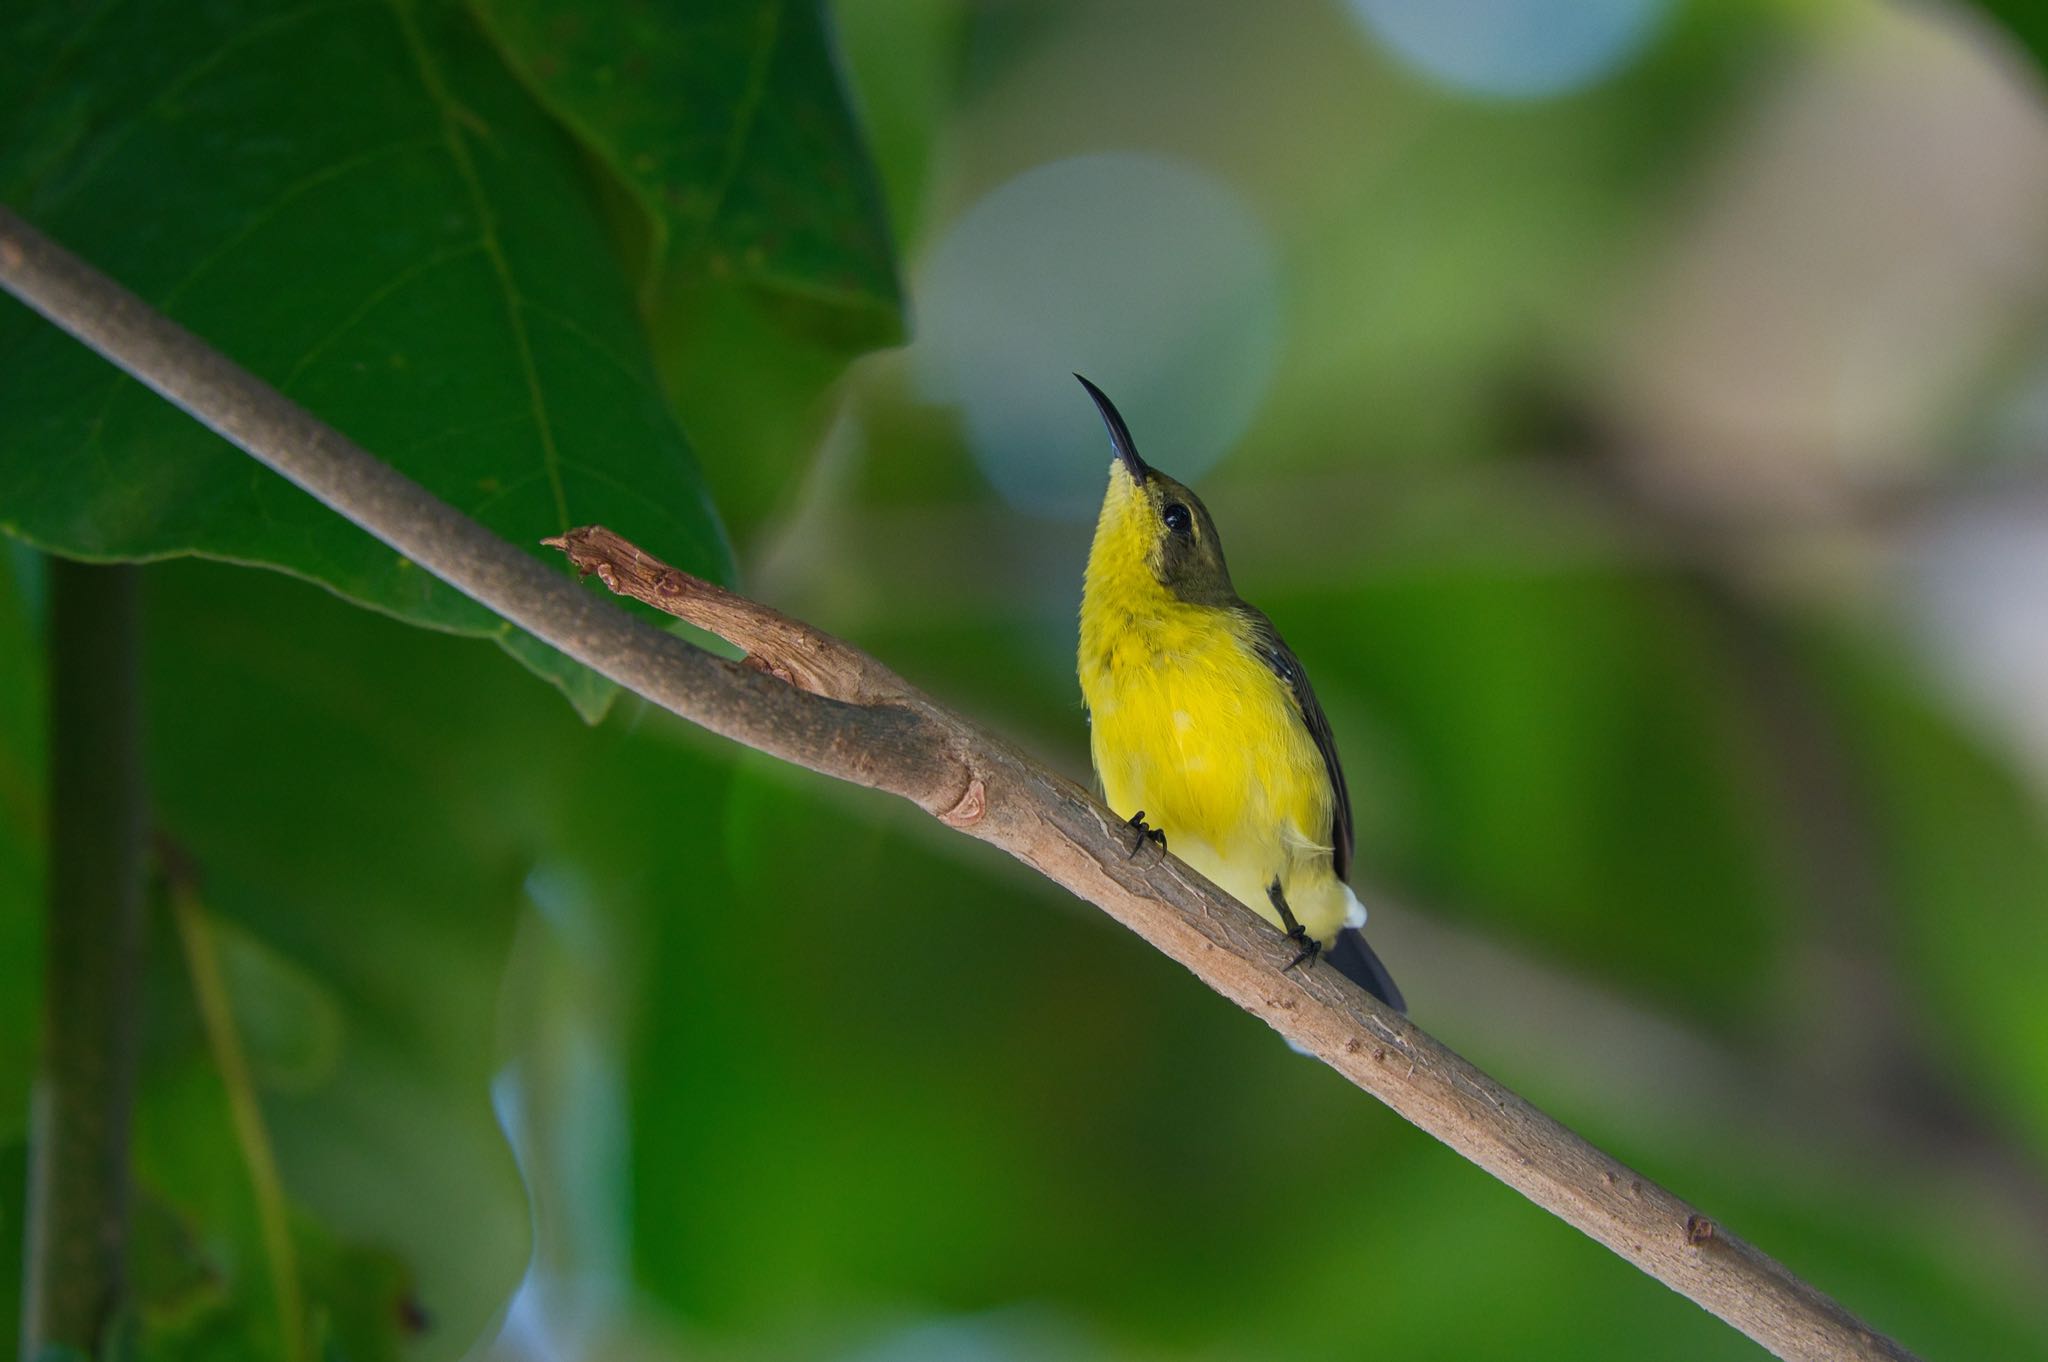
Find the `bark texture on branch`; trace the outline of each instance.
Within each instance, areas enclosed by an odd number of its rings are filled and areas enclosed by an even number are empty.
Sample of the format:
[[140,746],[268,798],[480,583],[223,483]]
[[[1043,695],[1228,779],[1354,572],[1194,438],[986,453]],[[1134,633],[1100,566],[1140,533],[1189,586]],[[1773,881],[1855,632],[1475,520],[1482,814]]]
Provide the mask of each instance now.
[[865,654],[809,626],[682,573],[599,528],[563,535],[557,546],[614,588],[720,634],[746,651],[751,665],[721,660],[630,617],[469,521],[0,208],[0,282],[109,359],[399,551],[519,626],[665,708],[737,741],[837,778],[904,796],[951,826],[998,846],[1121,921],[1221,993],[1510,1186],[1788,1359],[1907,1359],[1910,1353],[1864,1326],[1834,1301],[1676,1196],[1605,1155],[1330,970],[1283,971],[1295,952],[1275,929],[1166,854],[1130,855],[1129,830],[1086,791],[920,694]]

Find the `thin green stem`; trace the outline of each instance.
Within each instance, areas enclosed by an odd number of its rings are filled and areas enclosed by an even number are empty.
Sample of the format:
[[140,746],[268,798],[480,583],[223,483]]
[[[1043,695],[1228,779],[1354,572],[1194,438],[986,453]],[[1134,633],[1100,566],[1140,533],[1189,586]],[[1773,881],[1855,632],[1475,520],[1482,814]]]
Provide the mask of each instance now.
[[279,1319],[284,1362],[303,1362],[305,1355],[305,1318],[295,1246],[291,1236],[283,1186],[245,1052],[234,1019],[208,914],[190,883],[173,876],[168,899],[186,957],[194,995],[212,1054],[224,1086],[234,1131],[250,1181]]
[[33,1100],[22,1342],[27,1357],[54,1343],[92,1354],[123,1299],[129,1198],[128,1144],[137,1052],[146,812],[141,729],[138,570],[131,566],[99,566],[50,560],[50,823],[40,1053]]

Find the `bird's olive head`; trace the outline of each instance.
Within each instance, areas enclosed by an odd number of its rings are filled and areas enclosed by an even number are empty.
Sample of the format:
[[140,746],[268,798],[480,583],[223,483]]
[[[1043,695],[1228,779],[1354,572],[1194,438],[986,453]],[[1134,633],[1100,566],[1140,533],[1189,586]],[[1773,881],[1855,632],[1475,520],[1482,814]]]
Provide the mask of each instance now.
[[1200,604],[1224,604],[1235,600],[1218,532],[1204,504],[1190,489],[1147,464],[1140,456],[1126,424],[1110,399],[1093,383],[1077,374],[1104,419],[1115,455],[1091,553],[1091,572],[1142,563],[1163,588],[1180,600]]

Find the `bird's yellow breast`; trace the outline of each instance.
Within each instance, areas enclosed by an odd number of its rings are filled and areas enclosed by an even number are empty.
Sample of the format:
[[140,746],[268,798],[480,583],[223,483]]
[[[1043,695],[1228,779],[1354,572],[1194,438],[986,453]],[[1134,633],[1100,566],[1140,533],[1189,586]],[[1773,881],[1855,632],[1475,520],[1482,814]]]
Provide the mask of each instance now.
[[[1328,860],[1334,795],[1321,755],[1303,723],[1291,691],[1260,657],[1245,617],[1226,608],[1183,603],[1143,582],[1119,583],[1092,572],[1082,623],[1079,676],[1090,712],[1092,757],[1108,804],[1123,817],[1143,811],[1148,823],[1166,832],[1171,850],[1254,909],[1272,917],[1264,886],[1277,877],[1295,898],[1298,879],[1320,862],[1320,878],[1334,883]],[[1335,898],[1329,911],[1314,911],[1316,919],[1343,913]],[[1318,920],[1311,931],[1336,929]]]

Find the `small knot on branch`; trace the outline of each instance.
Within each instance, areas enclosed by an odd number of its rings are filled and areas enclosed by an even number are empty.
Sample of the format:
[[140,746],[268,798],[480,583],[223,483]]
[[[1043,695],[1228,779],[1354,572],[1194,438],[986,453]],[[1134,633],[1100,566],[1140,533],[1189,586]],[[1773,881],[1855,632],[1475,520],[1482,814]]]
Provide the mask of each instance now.
[[955,828],[965,828],[979,822],[986,813],[987,804],[985,783],[979,776],[972,778],[958,802],[951,808],[937,815],[942,823]]
[[1717,1235],[1717,1228],[1713,1220],[1695,1213],[1689,1215],[1686,1222],[1685,1230],[1687,1241],[1690,1245],[1701,1246],[1713,1241]]

